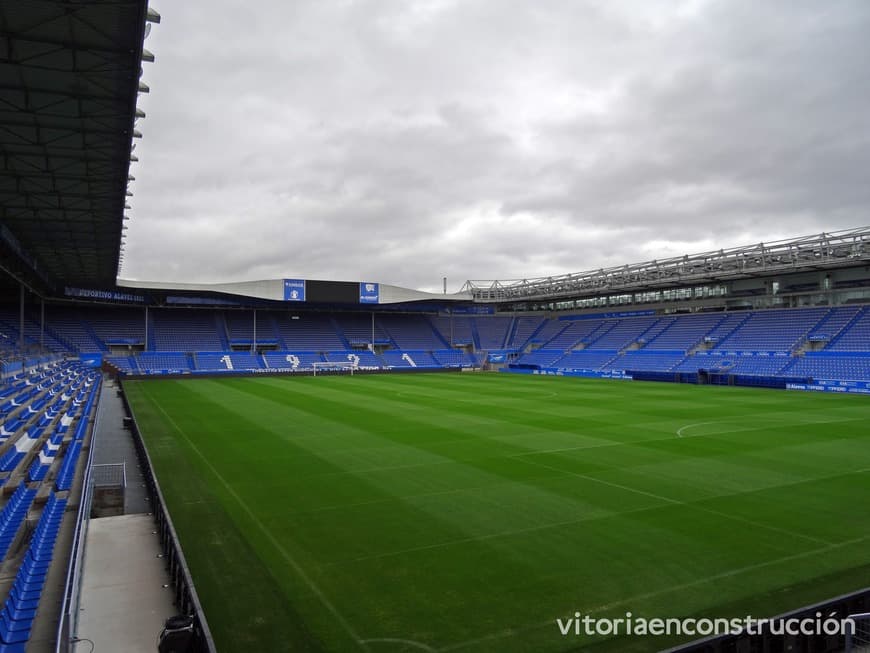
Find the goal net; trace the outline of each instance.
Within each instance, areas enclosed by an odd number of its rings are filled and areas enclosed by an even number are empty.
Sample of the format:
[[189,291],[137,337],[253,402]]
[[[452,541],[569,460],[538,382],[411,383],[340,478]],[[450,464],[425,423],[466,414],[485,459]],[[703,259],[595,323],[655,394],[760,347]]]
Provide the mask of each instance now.
[[332,374],[337,373],[348,373],[352,376],[357,367],[356,363],[352,361],[332,361],[330,362],[312,362],[313,376],[317,376],[319,374],[328,373]]

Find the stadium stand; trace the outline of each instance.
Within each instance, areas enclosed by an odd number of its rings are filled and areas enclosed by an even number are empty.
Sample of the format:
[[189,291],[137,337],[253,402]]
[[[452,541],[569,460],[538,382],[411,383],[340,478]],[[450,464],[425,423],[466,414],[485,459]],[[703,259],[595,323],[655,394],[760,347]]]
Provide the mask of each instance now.
[[345,343],[337,333],[334,322],[329,314],[313,313],[290,314],[279,315],[277,322],[282,348],[287,351],[312,352],[321,352],[338,350],[347,348]]
[[726,371],[730,373],[754,376],[772,376],[778,374],[791,360],[786,354],[772,355],[766,353],[756,354],[751,352],[735,353],[729,354],[716,351],[707,352],[698,352],[695,356],[688,358],[682,363],[676,366],[672,371],[687,372],[694,372],[700,369]]
[[314,352],[291,352],[284,351],[280,352],[267,352],[263,354],[264,366],[267,369],[273,369],[295,371],[310,370],[313,362],[324,362],[325,360],[322,354]]
[[612,369],[608,364],[616,358],[618,353],[616,350],[581,350],[570,352],[555,362],[553,366],[561,369],[570,370],[599,370],[605,368]]
[[86,321],[82,320],[77,311],[56,307],[51,307],[47,309],[48,321],[56,331],[62,332],[66,342],[70,343],[74,351],[85,352],[109,352],[108,348],[95,334],[93,328],[89,328]]
[[[67,353],[74,349],[71,345],[61,341],[55,336],[53,331],[49,328],[41,330],[39,323],[27,318],[24,321],[24,330],[25,342],[32,347],[39,347],[41,340],[48,351],[55,353]],[[20,326],[19,317],[12,309],[0,310],[0,328],[11,340],[16,341],[20,334],[19,330]]]
[[432,325],[443,340],[453,346],[459,347],[468,346],[472,346],[476,349],[480,348],[474,336],[473,319],[469,317],[461,316],[438,316],[431,319]]
[[[338,332],[342,334],[347,344],[347,348],[367,347],[372,341],[373,324],[371,316],[366,314],[343,313],[335,316],[335,325]],[[384,331],[379,321],[375,321],[374,328],[374,340],[376,345],[390,345],[392,341]]]
[[642,350],[626,351],[608,364],[608,368],[625,371],[669,371],[676,366],[686,358],[685,352],[681,350],[675,351],[658,350],[652,351]]
[[844,306],[830,309],[829,313],[809,332],[807,339],[810,341],[830,341],[838,336],[843,329],[851,322],[858,317],[863,309],[855,306]]
[[[864,305],[650,316],[603,317],[453,316],[453,338],[461,348],[449,347],[451,317],[404,313],[375,315],[375,353],[369,350],[372,326],[371,313],[288,312],[258,311],[257,347],[280,347],[274,351],[231,351],[231,346],[250,346],[253,342],[253,313],[218,309],[163,309],[150,311],[153,349],[138,352],[130,349],[144,346],[144,313],[130,309],[52,309],[48,313],[53,321],[47,325],[58,343],[67,342],[78,351],[107,354],[106,361],[124,374],[237,372],[266,370],[309,371],[313,362],[357,361],[362,369],[469,367],[481,365],[487,350],[498,354],[500,360],[525,367],[593,371],[619,371],[696,372],[700,369],[719,369],[740,375],[848,376],[850,380],[867,378],[865,354],[870,352],[870,315]],[[0,417],[15,408],[11,398],[0,394]],[[113,349],[125,354],[111,355]]]
[[258,345],[279,345],[279,335],[277,331],[277,326],[271,314],[267,312],[258,313],[255,328],[253,313],[249,311],[225,311],[223,315],[226,328],[226,338],[231,346],[249,346],[253,345],[255,338]]
[[751,317],[751,313],[747,312],[745,313],[734,313],[726,315],[724,319],[713,328],[704,338],[705,342],[714,344],[720,342],[729,336],[738,329]]
[[411,351],[387,351],[382,354],[387,368],[407,368],[436,369],[442,367],[433,356],[431,352],[409,350]]
[[0,615],[0,639],[3,651],[24,651],[37,613],[39,602],[53,556],[54,547],[67,501],[52,493],[43,510],[38,524],[33,534],[28,549]]
[[505,344],[504,349],[510,349],[520,351],[524,350],[532,338],[536,336],[543,326],[550,322],[543,317],[516,317],[514,321]]
[[515,362],[518,365],[533,367],[552,367],[556,361],[563,357],[564,352],[559,350],[543,349],[539,349],[523,355]]
[[853,381],[870,379],[870,354],[861,356],[851,355],[844,355],[839,352],[808,352],[805,356],[794,359],[787,367],[782,370],[783,375],[794,377],[807,377],[817,379],[831,379]]
[[828,309],[822,308],[773,310],[753,312],[739,328],[718,342],[717,347],[731,351],[789,351],[797,346],[819,320],[827,313]]
[[[113,345],[122,346],[145,344],[145,324],[144,311],[125,308],[104,309],[100,308],[95,308],[82,312],[82,320],[86,329],[90,327],[96,338],[109,350]],[[153,349],[153,333],[151,347]]]
[[327,352],[325,356],[326,362],[352,362],[356,363],[357,367],[365,369],[380,369],[386,366],[384,361],[370,351],[366,350],[355,350],[351,351],[343,350],[344,351]]
[[217,352],[197,352],[195,355],[195,366],[197,370],[215,370],[219,371],[232,370],[257,370],[263,368],[258,357],[252,354],[243,352],[232,352],[221,351]]
[[426,315],[384,315],[380,321],[384,329],[388,333],[395,348],[407,351],[450,349],[451,345],[448,338],[444,337],[433,325]]
[[167,371],[171,370],[188,371],[191,369],[190,361],[187,354],[179,352],[141,352],[138,357],[138,364],[142,369]]
[[512,324],[512,319],[508,317],[492,316],[494,317],[483,317],[473,318],[474,327],[477,331],[478,343],[476,349],[485,351],[498,350],[504,349],[509,336],[509,331]]
[[640,340],[645,333],[658,321],[654,318],[639,317],[641,318],[609,321],[610,328],[601,329],[599,333],[590,334],[591,341],[587,348],[598,350],[621,350]]
[[870,311],[865,307],[852,317],[836,336],[831,340],[826,350],[834,352],[860,352],[870,350]]
[[119,371],[126,374],[137,374],[141,371],[136,361],[138,360],[133,356],[114,356],[105,358],[105,362],[114,367]]
[[219,332],[221,313],[205,310],[163,309],[150,312],[153,323],[152,333],[154,349],[167,352],[222,351],[229,349],[226,338],[221,339]]
[[653,337],[650,337],[644,349],[649,350],[680,351],[687,352],[702,342],[705,335],[711,332],[726,319],[720,314],[695,314],[675,317],[666,328]]
[[467,368],[476,366],[478,364],[477,359],[474,355],[462,350],[439,350],[432,352],[432,356],[441,367],[450,368]]
[[591,320],[579,320],[567,322],[561,330],[549,340],[542,345],[542,349],[550,349],[566,351],[573,348],[579,344],[588,344],[599,338],[606,331],[615,326],[615,321],[593,319]]

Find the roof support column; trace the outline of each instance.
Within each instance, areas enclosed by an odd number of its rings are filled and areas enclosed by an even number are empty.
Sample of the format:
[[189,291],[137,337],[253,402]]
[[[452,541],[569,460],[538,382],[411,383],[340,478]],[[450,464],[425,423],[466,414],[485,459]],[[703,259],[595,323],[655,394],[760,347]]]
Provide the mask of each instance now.
[[253,333],[252,354],[256,355],[257,350],[257,313],[256,309],[253,309]]

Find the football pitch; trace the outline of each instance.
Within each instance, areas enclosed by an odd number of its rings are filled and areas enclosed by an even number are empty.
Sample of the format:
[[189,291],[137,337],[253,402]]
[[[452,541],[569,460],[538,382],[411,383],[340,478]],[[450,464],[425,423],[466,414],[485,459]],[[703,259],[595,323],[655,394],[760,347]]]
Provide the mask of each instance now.
[[768,616],[870,585],[870,397],[750,389],[500,374],[400,374],[136,381],[124,384],[172,516],[219,651],[459,652],[656,651],[688,638],[562,635],[556,621],[576,615],[664,617]]

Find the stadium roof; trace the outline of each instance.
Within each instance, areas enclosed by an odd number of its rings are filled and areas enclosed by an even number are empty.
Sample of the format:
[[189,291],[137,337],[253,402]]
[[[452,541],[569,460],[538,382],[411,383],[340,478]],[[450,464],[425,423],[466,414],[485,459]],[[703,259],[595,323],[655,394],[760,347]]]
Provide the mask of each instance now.
[[139,136],[133,126],[137,118],[145,116],[136,108],[137,94],[148,90],[140,81],[141,62],[154,59],[143,47],[147,21],[159,22],[159,15],[147,8],[147,0],[106,0],[85,2],[81,0],[0,0],[0,244],[19,258],[18,266],[48,285],[65,284],[114,286],[118,268],[133,138]]
[[857,229],[819,234],[792,239],[752,245],[576,273],[532,279],[511,280],[467,281],[461,290],[472,293],[475,301],[488,302],[554,299],[598,295],[611,292],[628,292],[668,288],[798,272],[870,265],[870,226]]

